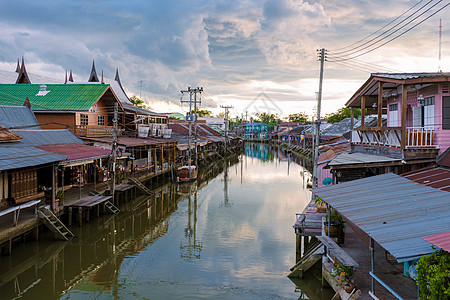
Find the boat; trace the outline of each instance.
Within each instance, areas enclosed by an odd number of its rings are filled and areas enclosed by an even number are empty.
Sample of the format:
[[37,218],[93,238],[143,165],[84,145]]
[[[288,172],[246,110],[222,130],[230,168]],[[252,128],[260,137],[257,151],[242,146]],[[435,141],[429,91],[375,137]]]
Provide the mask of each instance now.
[[177,178],[177,182],[187,182],[193,180],[195,180],[197,177],[197,170],[196,166],[183,166],[178,168]]

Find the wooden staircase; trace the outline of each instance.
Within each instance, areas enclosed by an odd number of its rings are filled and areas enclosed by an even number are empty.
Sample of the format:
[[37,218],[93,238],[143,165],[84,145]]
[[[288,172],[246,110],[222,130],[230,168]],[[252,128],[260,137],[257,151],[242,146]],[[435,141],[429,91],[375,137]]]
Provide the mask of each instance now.
[[154,193],[149,189],[137,179],[135,178],[130,178],[129,180],[135,184],[138,189],[145,193],[149,195],[151,195]]
[[322,245],[323,247],[322,242],[318,241],[313,244],[311,246],[301,259],[289,270],[293,271],[287,276],[289,277],[293,277],[302,278],[304,273],[305,272],[319,261],[321,260],[323,254]]
[[68,238],[74,237],[73,233],[65,226],[59,218],[55,216],[51,210],[45,207],[41,207],[38,211],[39,216],[42,220],[45,225],[55,234],[55,238],[66,241],[70,239]]
[[104,202],[104,205],[107,210],[113,214],[116,214],[120,212],[120,211],[114,204],[109,201],[105,201],[107,202]]

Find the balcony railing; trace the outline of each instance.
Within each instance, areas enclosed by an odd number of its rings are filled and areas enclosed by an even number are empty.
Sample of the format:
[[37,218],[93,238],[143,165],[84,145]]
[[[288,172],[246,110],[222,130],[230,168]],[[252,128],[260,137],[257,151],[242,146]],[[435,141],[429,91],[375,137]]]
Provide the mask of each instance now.
[[[387,127],[385,128],[369,128],[359,129],[352,131],[352,144],[383,146],[390,147],[401,148],[402,131],[401,127]],[[434,144],[434,129],[426,127],[411,127],[407,129],[405,146],[409,149],[418,148],[440,148]]]
[[433,128],[425,127],[409,127],[411,128],[407,128],[407,140],[406,147],[409,148],[439,148],[438,145],[435,145],[434,140],[434,130]]
[[368,128],[360,129],[352,131],[352,143],[356,144],[369,145],[383,146],[401,148],[401,127],[391,127],[389,128]]
[[112,134],[113,127],[111,126],[107,126],[87,125],[75,125],[73,131],[77,136],[92,137],[107,136],[111,136]]

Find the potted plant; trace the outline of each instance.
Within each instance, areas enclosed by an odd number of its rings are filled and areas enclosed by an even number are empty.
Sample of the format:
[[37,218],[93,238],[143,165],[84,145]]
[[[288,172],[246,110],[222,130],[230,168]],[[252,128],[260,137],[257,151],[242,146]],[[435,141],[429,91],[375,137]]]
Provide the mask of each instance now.
[[326,212],[326,203],[322,198],[318,197],[317,197],[314,202],[317,206],[317,212],[320,213]]
[[332,277],[337,278],[338,284],[337,282],[337,286],[341,286],[345,289],[347,293],[351,293],[356,286],[355,286],[353,278],[354,274],[354,268],[350,266],[344,266],[342,263],[338,262],[333,268],[332,273]]
[[330,237],[337,237],[338,239],[338,244],[343,244],[344,242],[344,234],[345,222],[342,217],[335,209],[331,209],[330,220],[330,224],[328,224],[328,219],[329,213],[327,212],[325,216],[325,220],[324,225],[325,234],[328,235],[328,230],[330,230]]

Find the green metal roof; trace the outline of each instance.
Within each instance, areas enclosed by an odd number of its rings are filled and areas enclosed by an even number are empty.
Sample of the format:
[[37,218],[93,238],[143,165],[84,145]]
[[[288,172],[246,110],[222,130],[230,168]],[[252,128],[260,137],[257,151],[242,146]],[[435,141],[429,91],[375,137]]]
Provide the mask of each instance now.
[[32,110],[69,110],[86,111],[90,109],[109,87],[109,84],[46,84],[46,92],[39,92],[40,84],[0,84],[0,105],[23,105],[28,96]]

